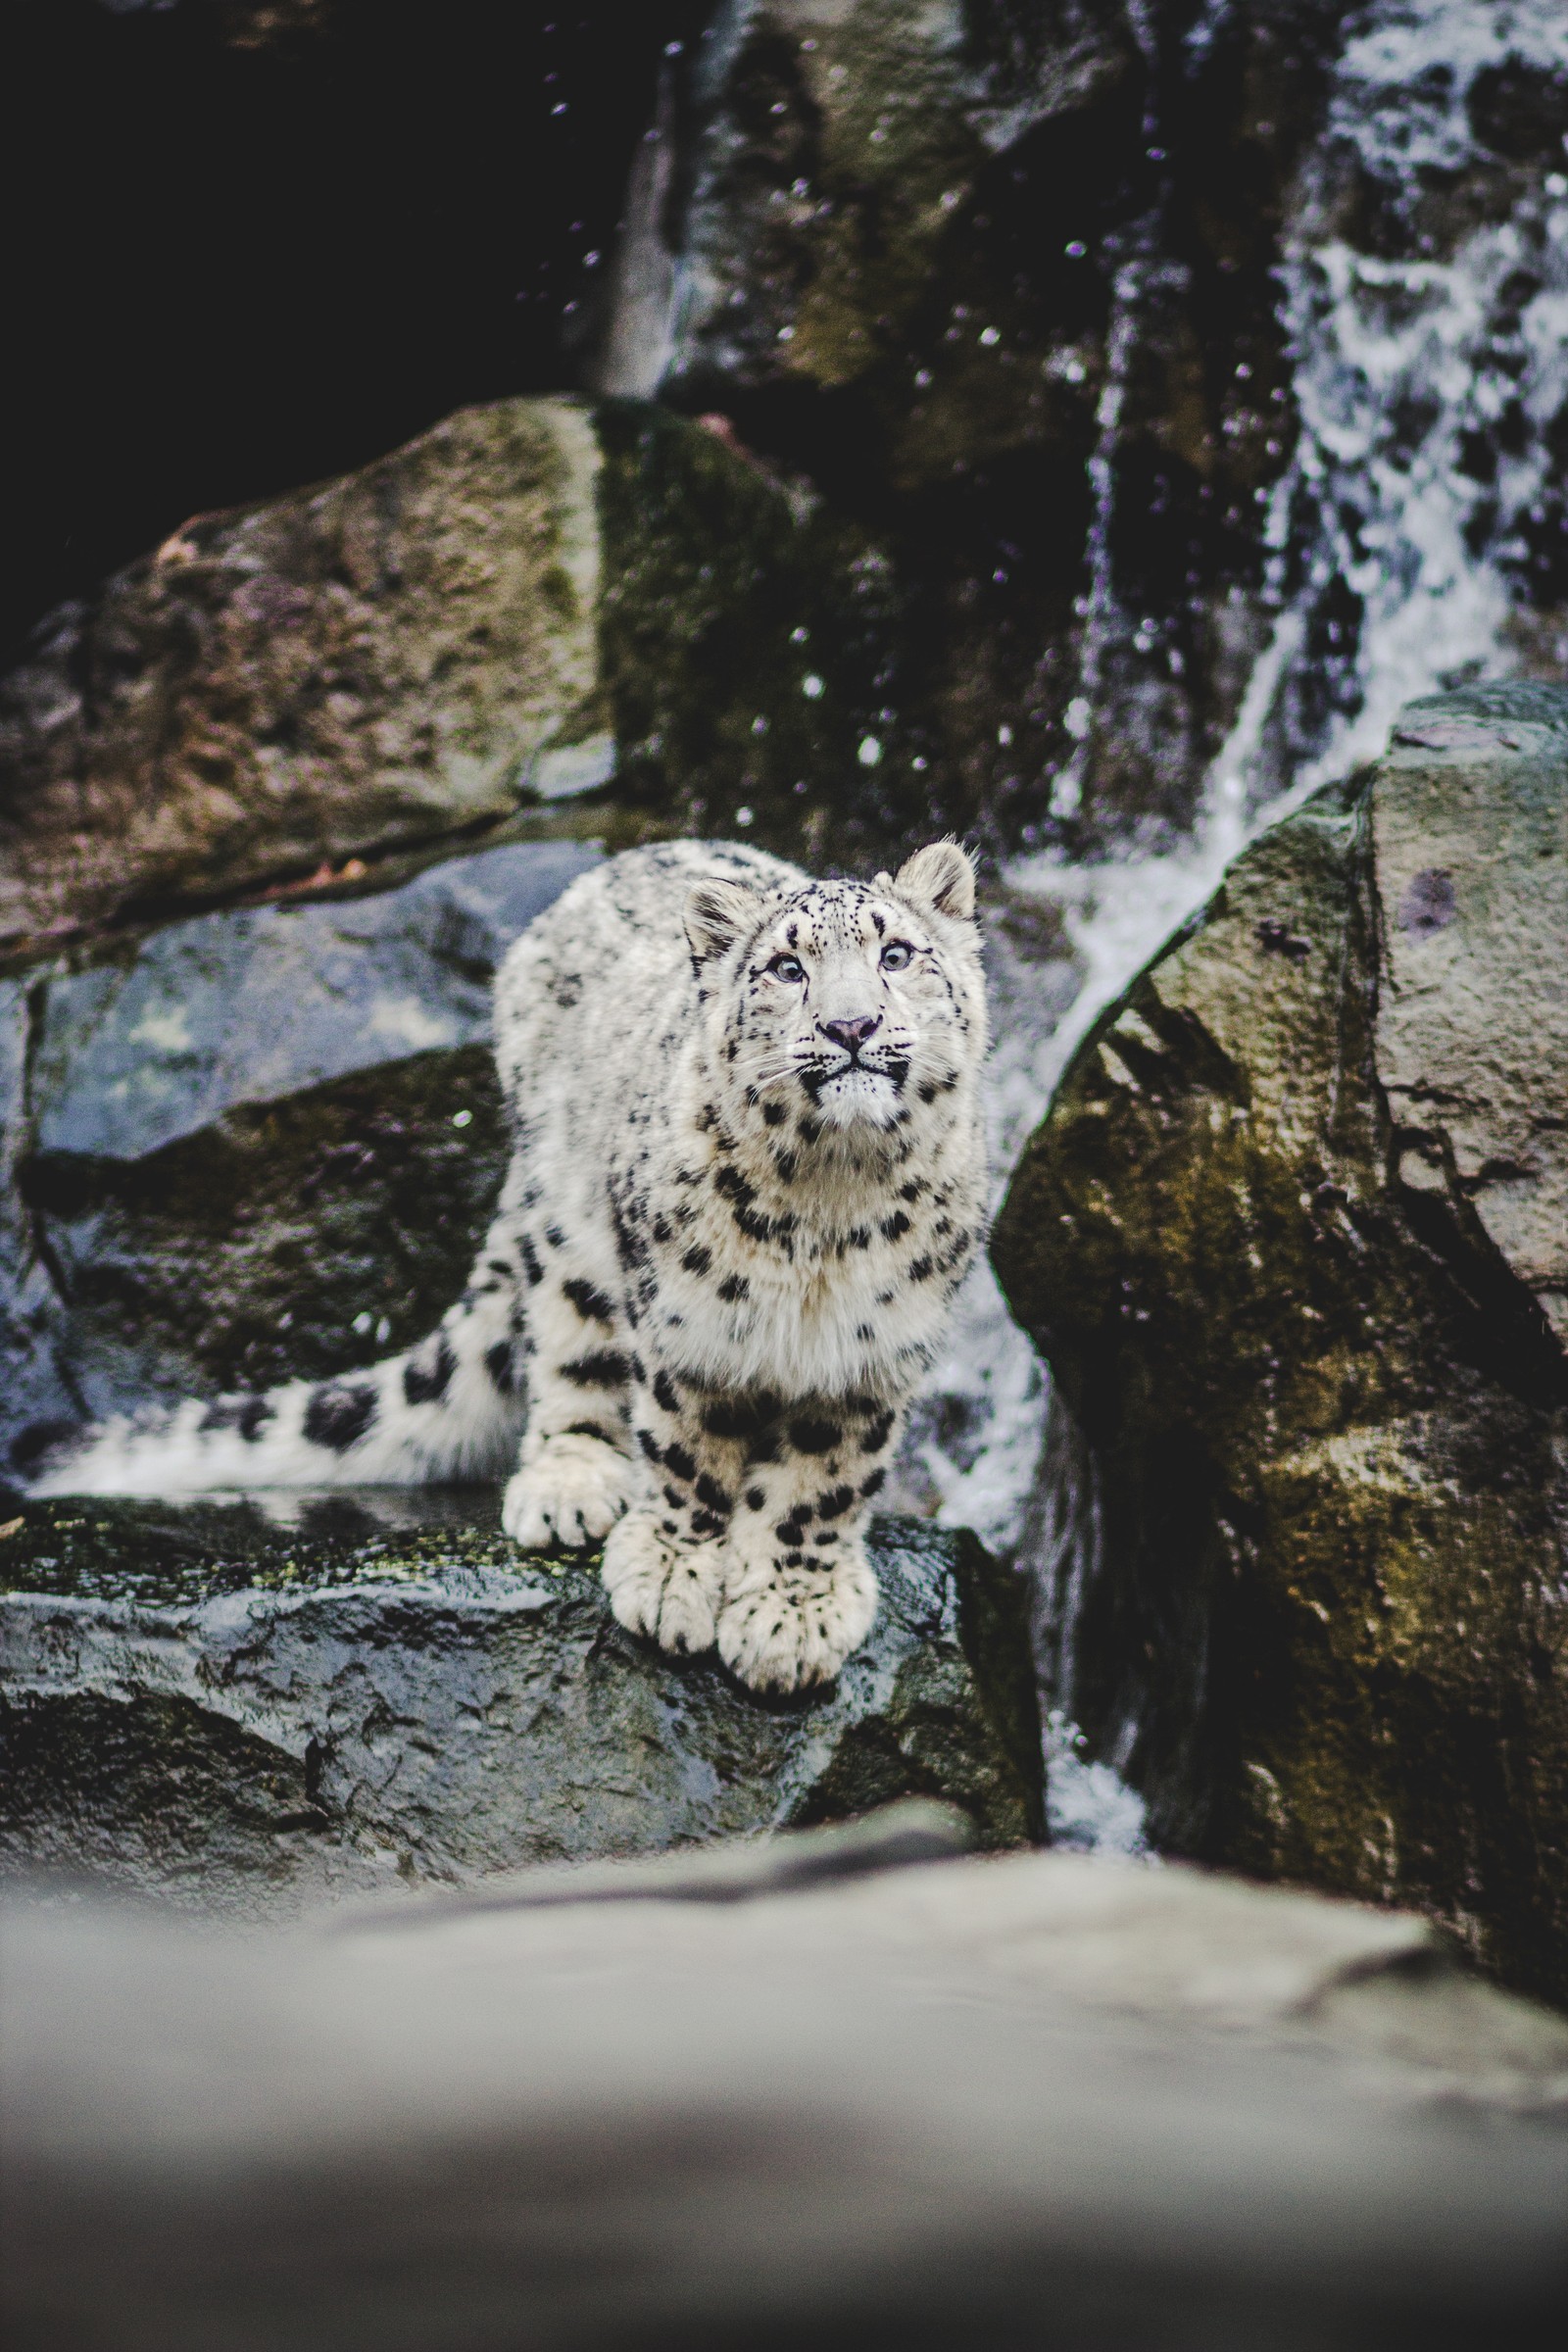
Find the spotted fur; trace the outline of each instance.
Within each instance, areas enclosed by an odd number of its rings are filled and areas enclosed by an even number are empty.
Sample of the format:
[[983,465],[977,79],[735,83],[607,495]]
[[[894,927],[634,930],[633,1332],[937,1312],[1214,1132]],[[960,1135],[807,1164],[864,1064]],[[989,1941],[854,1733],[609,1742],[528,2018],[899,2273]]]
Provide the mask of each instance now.
[[420,1482],[494,1475],[513,1463],[502,1523],[520,1546],[599,1544],[615,1615],[672,1650],[712,1647],[753,1686],[789,1689],[833,1675],[871,1626],[877,1595],[859,1529],[885,1478],[905,1401],[930,1363],[980,1234],[985,1184],[977,1093],[987,1038],[970,866],[955,844],[936,843],[873,884],[819,880],[741,846],[683,843],[628,852],[582,878],[512,948],[498,979],[495,1034],[515,1143],[497,1213],[465,1295],[419,1348],[358,1375],[102,1426],[38,1484],[47,1493]]

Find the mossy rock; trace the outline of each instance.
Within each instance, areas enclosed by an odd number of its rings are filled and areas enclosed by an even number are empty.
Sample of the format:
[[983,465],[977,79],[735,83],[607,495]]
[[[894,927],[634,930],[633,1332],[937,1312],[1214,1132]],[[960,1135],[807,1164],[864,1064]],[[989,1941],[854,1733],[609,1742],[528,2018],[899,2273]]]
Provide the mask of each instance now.
[[1555,688],[1477,689],[1412,706],[1376,772],[1319,796],[1239,859],[1212,903],[1096,1026],[1015,1173],[993,1242],[1004,1289],[1049,1359],[1091,1454],[1104,1538],[1069,1634],[1074,1703],[1100,1753],[1114,1753],[1149,1798],[1153,1836],[1178,1852],[1430,1912],[1505,1979],[1560,1998],[1568,1991],[1568,1155],[1561,1111],[1568,1095],[1568,694]]
[[949,1797],[969,1812],[983,1846],[1038,1841],[1044,1834],[1041,1747],[1022,1585],[974,1542],[908,1521],[878,1521],[871,1540],[883,1599],[872,1635],[830,1688],[786,1699],[758,1697],[710,1657],[673,1659],[616,1626],[591,1561],[519,1554],[500,1534],[491,1494],[368,1491],[179,1506],[80,1500],[28,1506],[0,1538],[0,1868],[48,1869],[206,1908],[252,1912],[408,1882],[457,1882],[534,1861],[630,1854],[856,1815],[906,1793]]

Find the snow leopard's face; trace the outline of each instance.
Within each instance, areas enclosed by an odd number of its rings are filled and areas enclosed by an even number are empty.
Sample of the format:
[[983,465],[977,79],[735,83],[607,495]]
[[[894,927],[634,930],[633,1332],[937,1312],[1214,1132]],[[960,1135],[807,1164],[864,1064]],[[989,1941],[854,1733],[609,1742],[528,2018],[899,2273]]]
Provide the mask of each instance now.
[[984,1051],[984,1017],[968,861],[951,845],[935,845],[904,868],[896,883],[821,882],[764,902],[746,892],[750,921],[737,923],[712,999],[710,1035],[722,1024],[717,1062],[726,1088],[767,1126],[790,1125],[809,1141],[813,1130],[886,1129],[936,1116],[977,1067]]

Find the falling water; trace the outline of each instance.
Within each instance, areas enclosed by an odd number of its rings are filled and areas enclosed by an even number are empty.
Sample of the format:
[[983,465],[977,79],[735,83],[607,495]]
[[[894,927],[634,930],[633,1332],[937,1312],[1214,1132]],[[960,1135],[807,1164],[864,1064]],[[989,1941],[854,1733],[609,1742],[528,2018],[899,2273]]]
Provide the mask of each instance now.
[[[993,1166],[1009,1169],[1087,1028],[1207,896],[1245,843],[1322,784],[1378,753],[1398,707],[1422,692],[1564,661],[1521,592],[1568,564],[1551,447],[1568,416],[1568,163],[1511,176],[1476,129],[1483,99],[1512,71],[1568,76],[1568,11],[1559,0],[1384,0],[1349,21],[1321,134],[1303,166],[1281,261],[1281,315],[1291,345],[1299,438],[1269,504],[1265,598],[1273,628],[1204,789],[1198,825],[1182,847],[1077,867],[1049,855],[1018,861],[1003,877],[1004,899],[1040,909],[1052,948],[1043,965],[1019,955],[1003,920],[990,944],[997,1031],[989,1106]],[[1143,1807],[1107,1760],[1086,1761],[1071,1718],[1073,1620],[1097,1562],[1099,1528],[1091,1465],[985,1265],[978,1267],[964,1297],[952,1348],[914,1416],[904,1468],[914,1496],[945,1521],[965,1523],[1031,1571],[1038,1595],[1056,1837],[1102,1852],[1142,1850]],[[1112,351],[1097,451],[1108,490],[1119,378]],[[1469,173],[1491,198],[1435,222],[1432,191],[1460,185]],[[1113,320],[1134,327],[1142,262],[1124,267]],[[1086,626],[1078,712],[1094,709],[1098,636]],[[1110,597],[1108,565],[1090,547],[1090,602]],[[1065,807],[1077,781],[1070,761],[1055,789]]]

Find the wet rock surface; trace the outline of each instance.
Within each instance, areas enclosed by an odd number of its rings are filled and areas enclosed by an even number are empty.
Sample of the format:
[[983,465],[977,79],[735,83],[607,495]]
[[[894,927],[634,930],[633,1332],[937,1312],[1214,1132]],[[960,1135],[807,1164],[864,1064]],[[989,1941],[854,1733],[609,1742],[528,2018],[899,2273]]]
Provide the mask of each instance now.
[[0,984],[5,1180],[0,1197],[0,1348],[6,1371],[0,1445],[56,1424],[131,1408],[142,1400],[345,1371],[421,1337],[459,1294],[500,1181],[506,1147],[489,1043],[489,980],[508,945],[598,854],[574,843],[513,844],[443,861],[388,891],[224,910],[122,940],[107,956],[62,958]]
[[828,1690],[786,1701],[761,1701],[710,1658],[670,1658],[615,1625],[591,1562],[519,1554],[499,1533],[494,1496],[474,1491],[399,1494],[370,1491],[164,1506],[99,1501],[29,1506],[0,1536],[0,1866],[11,1875],[42,1869],[212,1911],[258,1913],[402,1884],[460,1884],[531,1862],[601,1859],[850,1816],[905,1794],[942,1795],[963,1807],[982,1845],[1015,1845],[1043,1835],[1040,1739],[1020,1583],[973,1542],[907,1521],[878,1521],[871,1542],[883,1601],[870,1641]]
[[1568,1987],[1568,1515],[1563,1200],[1568,1055],[1560,944],[1568,930],[1568,692],[1496,686],[1433,698],[1409,708],[1371,778],[1324,792],[1242,857],[1207,908],[1092,1031],[1015,1174],[994,1240],[1007,1297],[1046,1351],[1087,1443],[1102,1536],[1078,1557],[1061,1628],[1068,1704],[1149,1797],[1153,1835],[1176,1850],[1431,1912],[1502,1977],[1561,1998]]

